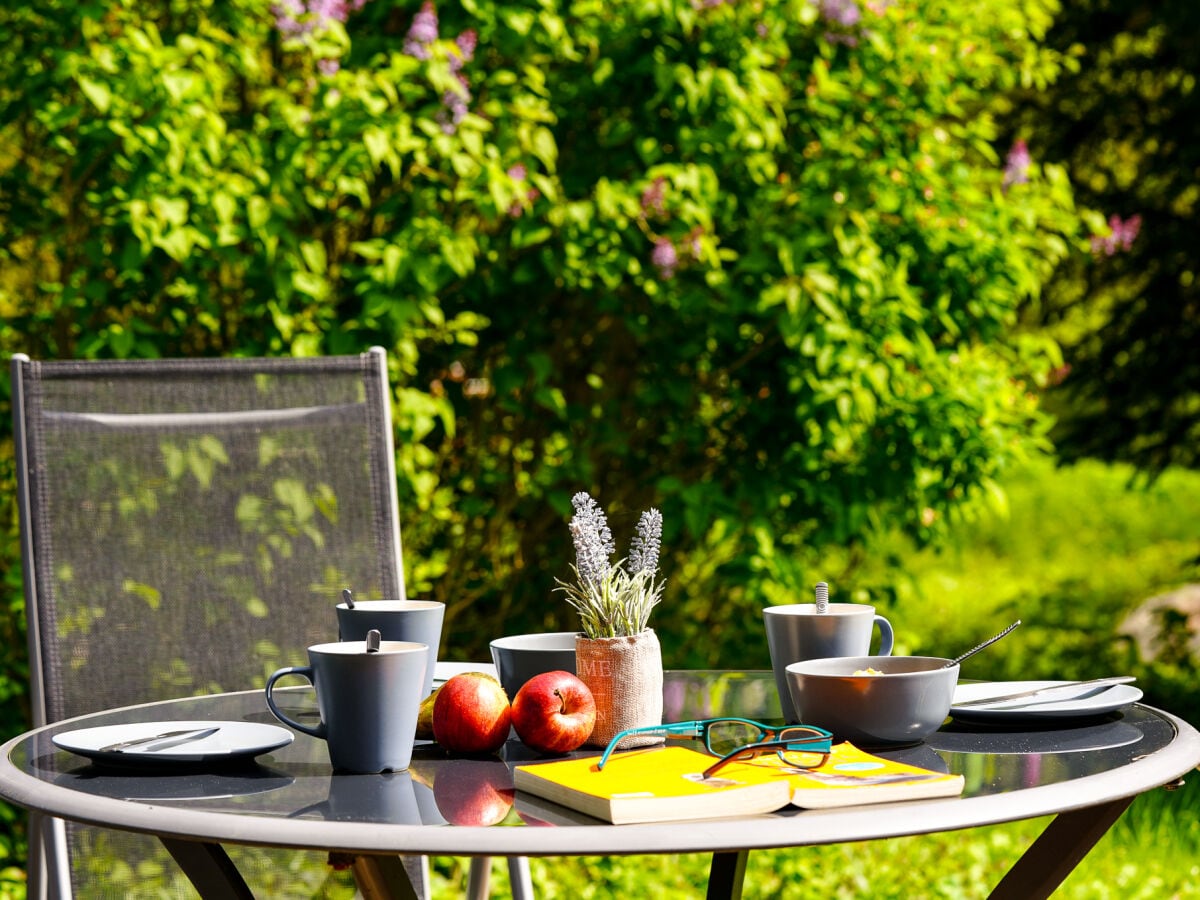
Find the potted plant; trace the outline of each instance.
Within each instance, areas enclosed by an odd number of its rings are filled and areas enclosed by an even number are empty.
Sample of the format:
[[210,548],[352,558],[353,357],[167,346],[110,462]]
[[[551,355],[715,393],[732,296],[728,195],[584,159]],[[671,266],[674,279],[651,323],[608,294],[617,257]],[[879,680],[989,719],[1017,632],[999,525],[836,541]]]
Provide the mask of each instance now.
[[[575,514],[569,523],[576,555],[573,581],[558,581],[559,588],[579,615],[582,630],[576,640],[577,674],[594,694],[598,717],[588,744],[603,747],[619,732],[631,728],[662,723],[662,667],[660,643],[647,621],[652,610],[660,601],[666,583],[657,576],[663,519],[658,509],[649,509],[641,514],[627,559],[611,562],[616,548],[604,511],[589,494],[580,491],[571,499]],[[623,747],[662,742],[658,736],[627,740]]]

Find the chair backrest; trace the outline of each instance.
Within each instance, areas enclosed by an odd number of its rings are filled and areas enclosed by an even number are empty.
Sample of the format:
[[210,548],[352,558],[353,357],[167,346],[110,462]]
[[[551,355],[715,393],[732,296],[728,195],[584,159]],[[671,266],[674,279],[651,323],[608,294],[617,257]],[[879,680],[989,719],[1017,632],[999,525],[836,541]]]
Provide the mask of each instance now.
[[306,646],[336,638],[335,606],[344,587],[363,598],[404,598],[386,356],[376,347],[362,355],[303,359],[215,359],[101,362],[12,360],[13,406],[34,719],[38,725],[96,710],[200,693],[258,688],[275,668],[304,663]]

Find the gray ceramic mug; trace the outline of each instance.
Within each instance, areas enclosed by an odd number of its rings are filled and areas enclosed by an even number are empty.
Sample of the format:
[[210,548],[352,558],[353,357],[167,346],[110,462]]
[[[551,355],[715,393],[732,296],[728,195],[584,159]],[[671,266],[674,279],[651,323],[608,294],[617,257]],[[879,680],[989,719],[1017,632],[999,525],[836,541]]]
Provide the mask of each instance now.
[[[365,642],[348,641],[309,646],[307,651],[310,665],[282,668],[270,675],[265,690],[268,707],[279,720],[298,731],[327,741],[332,766],[338,770],[363,773],[406,770],[410,764],[429,651],[425,643],[381,641],[378,651],[368,651]],[[292,720],[279,709],[272,694],[277,680],[291,674],[305,678],[315,687],[321,722],[315,727]]]
[[817,613],[816,604],[793,604],[764,608],[763,613],[770,654],[783,716],[787,722],[799,722],[791,698],[786,670],[789,664],[812,659],[869,655],[873,627],[878,625],[880,633],[880,646],[875,656],[891,655],[894,639],[892,625],[870,605],[830,602],[825,613]]
[[422,643],[429,647],[427,667],[423,687],[422,698],[431,693],[441,636],[445,607],[442,602],[413,600],[385,601],[356,601],[352,609],[345,603],[336,604],[339,638],[343,641],[364,641],[369,630],[378,630],[385,641],[402,641]]

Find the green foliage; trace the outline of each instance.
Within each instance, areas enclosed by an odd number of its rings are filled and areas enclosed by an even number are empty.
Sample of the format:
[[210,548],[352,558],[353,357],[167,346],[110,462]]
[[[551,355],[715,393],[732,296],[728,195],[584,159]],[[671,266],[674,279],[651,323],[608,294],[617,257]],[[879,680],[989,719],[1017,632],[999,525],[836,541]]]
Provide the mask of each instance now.
[[[513,624],[557,625],[548,595],[570,560],[561,518],[575,489],[592,489],[619,520],[630,510],[660,504],[674,558],[664,567],[686,619],[707,633],[725,624],[708,599],[719,591],[728,615],[749,615],[765,595],[810,580],[789,566],[805,548],[857,544],[885,523],[930,539],[1010,461],[1038,447],[1047,425],[1030,392],[1058,360],[1052,345],[1015,332],[1016,307],[1039,287],[1077,229],[1066,179],[1050,166],[1004,191],[992,109],[1005,89],[1053,79],[1059,60],[1037,47],[1051,4],[880,3],[855,27],[827,23],[809,0],[697,8],[686,2],[447,5],[425,60],[403,52],[414,9],[375,0],[348,20],[287,37],[263,1],[189,6],[124,2],[100,6],[67,2],[6,11],[1,143],[6,323],[0,345],[52,356],[332,353],[382,343],[393,356],[409,576],[414,589],[450,601],[448,623],[465,653]],[[479,40],[471,59],[450,38],[472,29]],[[469,113],[455,125],[447,97],[468,101]]]
[[[628,534],[634,510],[660,504],[671,551],[665,604],[682,610],[664,644],[672,663],[714,664],[719,653],[710,636],[755,613],[765,595],[810,583],[811,561],[788,572],[799,553],[828,544],[855,545],[884,522],[929,539],[1013,457],[1031,450],[1045,426],[1028,391],[1058,359],[1049,344],[1012,335],[1017,298],[1034,293],[1074,227],[1067,187],[1057,170],[1003,194],[988,104],[1022,75],[1045,78],[1055,64],[1031,46],[1010,44],[1010,26],[1042,27],[1009,10],[890,6],[854,47],[829,41],[812,3],[694,8],[689,4],[574,5],[569,27],[557,27],[547,6],[521,44],[547,70],[558,193],[539,197],[515,220],[514,252],[481,262],[480,277],[444,299],[456,312],[486,307],[489,322],[476,349],[446,355],[446,373],[460,363],[464,386],[442,379],[459,412],[457,447],[477,451],[440,457],[440,483],[470,487],[453,506],[458,525],[428,547],[445,574],[430,584],[458,622],[470,607],[473,645],[505,626],[560,627],[565,620],[545,608],[549,589],[570,558],[561,524],[574,489],[590,488]],[[478,22],[481,47],[503,48],[504,28]],[[506,570],[516,576],[497,593],[494,576]],[[519,302],[494,303],[497,291]]]
[[1078,58],[1077,65],[1048,90],[1018,95],[1012,125],[1028,135],[1035,157],[1063,161],[1100,244],[1111,237],[1113,215],[1119,223],[1136,219],[1141,228],[1132,240],[1098,247],[1091,260],[1077,257],[1063,263],[1046,294],[1045,304],[1030,311],[1063,343],[1069,374],[1051,399],[1062,420],[1055,439],[1064,457],[1127,460],[1153,474],[1173,465],[1195,467],[1200,463],[1200,354],[1200,281],[1196,271],[1194,245],[1200,218],[1200,193],[1195,174],[1200,164],[1200,47],[1194,37],[1200,27],[1200,8],[1190,0],[1165,0],[1149,5],[1133,0],[1078,0],[1068,4],[1047,37],[1048,44]]

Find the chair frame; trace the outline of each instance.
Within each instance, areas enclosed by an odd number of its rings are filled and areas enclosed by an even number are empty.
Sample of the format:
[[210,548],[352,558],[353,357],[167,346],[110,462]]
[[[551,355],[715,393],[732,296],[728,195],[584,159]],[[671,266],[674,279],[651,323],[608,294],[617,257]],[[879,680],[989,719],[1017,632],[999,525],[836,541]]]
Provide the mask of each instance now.
[[[27,388],[27,367],[40,364],[22,352],[11,357],[11,390],[14,430],[14,449],[30,673],[30,701],[33,725],[39,727],[49,723],[49,704],[43,676],[44,659],[39,598],[40,582],[35,556],[33,497],[30,477],[29,430],[26,418]],[[31,900],[72,896],[68,846],[65,822],[34,813],[29,820],[27,878]],[[366,352],[378,376],[369,380],[380,392],[375,404],[380,410],[384,443],[382,457],[383,476],[389,489],[381,491],[393,541],[394,585],[398,599],[406,599],[396,478],[394,443],[386,352],[376,345]],[[169,360],[181,367],[228,366],[229,360]],[[88,363],[101,372],[107,365],[115,371],[128,372],[130,365],[123,361]],[[267,366],[287,367],[291,359],[266,362]],[[427,866],[420,866],[424,873],[424,895],[429,896]],[[265,359],[246,360],[247,367],[264,365]],[[202,423],[206,414],[198,414],[197,423]]]

